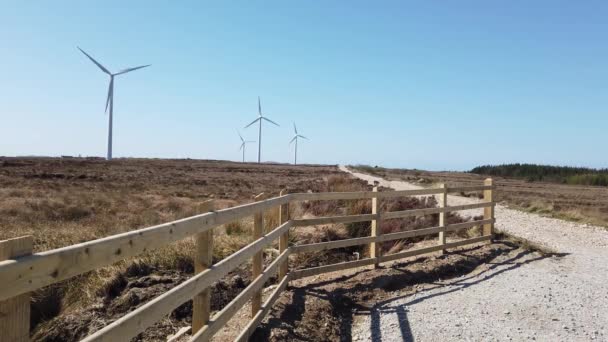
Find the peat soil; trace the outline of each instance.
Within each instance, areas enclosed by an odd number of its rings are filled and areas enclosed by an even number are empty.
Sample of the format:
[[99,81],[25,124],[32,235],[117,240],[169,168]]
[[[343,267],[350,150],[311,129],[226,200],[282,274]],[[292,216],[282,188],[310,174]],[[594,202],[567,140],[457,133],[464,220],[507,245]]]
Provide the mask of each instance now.
[[[188,279],[191,275],[179,271],[163,270],[158,270],[151,267],[145,267],[127,271],[125,275],[121,274],[98,300],[94,305],[63,314],[43,324],[32,338],[33,341],[47,341],[52,342],[77,341],[104,327]],[[192,301],[188,301],[176,309],[167,317],[137,336],[133,341],[166,341],[168,335],[173,334],[180,328],[191,324],[192,310]],[[232,273],[212,286],[211,304],[212,310],[219,310],[232,300],[250,283],[248,271],[243,269]]]
[[[505,260],[522,255],[535,254],[537,258],[545,258],[551,254],[535,251],[510,239],[501,238],[490,244],[466,247],[449,252],[444,255],[436,254],[382,265],[377,269],[370,268],[330,273],[312,278],[307,278],[293,282],[277,302],[262,325],[256,331],[252,337],[251,341],[349,341],[357,339],[352,330],[353,324],[357,317],[370,315],[374,307],[383,301],[414,294],[421,291],[439,281],[463,276],[485,267],[496,259]],[[404,332],[407,336],[407,326]]]

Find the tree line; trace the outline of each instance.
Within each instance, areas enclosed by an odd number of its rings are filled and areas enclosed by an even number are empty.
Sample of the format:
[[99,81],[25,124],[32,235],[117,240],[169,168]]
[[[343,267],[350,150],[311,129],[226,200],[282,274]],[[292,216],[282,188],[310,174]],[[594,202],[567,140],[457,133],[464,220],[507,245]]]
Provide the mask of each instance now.
[[516,163],[514,164],[490,165],[479,166],[472,169],[469,173],[524,179],[528,181],[543,181],[567,184],[584,185],[608,186],[608,169],[597,169],[581,167],[555,166],[531,164],[522,164]]

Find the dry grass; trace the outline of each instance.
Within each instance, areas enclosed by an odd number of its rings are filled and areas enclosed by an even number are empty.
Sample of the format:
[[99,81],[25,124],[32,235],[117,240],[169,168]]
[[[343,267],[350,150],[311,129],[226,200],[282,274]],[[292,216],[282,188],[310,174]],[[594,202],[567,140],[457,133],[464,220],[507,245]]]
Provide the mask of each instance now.
[[[178,219],[201,213],[204,202],[211,198],[216,199],[216,207],[220,209],[251,201],[254,195],[261,193],[276,195],[283,189],[293,192],[365,191],[372,189],[366,183],[342,174],[335,167],[319,166],[260,165],[210,161],[178,160],[147,160],[127,159],[110,162],[85,159],[66,160],[46,158],[26,159],[6,158],[0,161],[0,239],[26,235],[34,235],[36,251],[48,250]],[[170,274],[177,282],[193,272],[194,239],[188,238],[170,245],[39,290],[33,294],[33,324],[39,337],[50,331],[73,329],[68,323],[72,322],[86,331],[88,322],[77,323],[79,316],[87,316],[101,305],[106,306],[122,293],[134,278],[156,274]],[[252,217],[214,228],[214,263],[252,242]],[[371,213],[370,200],[349,201],[312,201],[290,206],[290,217]],[[369,223],[347,225],[322,226],[299,230],[290,235],[290,244],[313,243],[369,235]],[[293,268],[308,267],[355,259],[357,252],[362,258],[367,248],[357,246],[337,250],[299,255],[289,261]],[[426,227],[436,224],[436,214],[423,217],[384,221],[381,228],[385,233]],[[436,206],[432,198],[422,199],[393,199],[382,202],[382,210],[402,210]],[[277,208],[264,213],[265,231],[273,230],[279,224],[279,213]],[[384,250],[399,250],[412,243],[409,239],[383,245]],[[174,326],[171,320],[181,319],[173,315],[165,322],[168,327]],[[242,275],[247,278],[248,266],[244,265]],[[220,288],[218,293],[233,293],[228,289]],[[222,303],[230,299],[223,296]],[[181,307],[180,312],[189,312]]]
[[[328,177],[340,173],[335,167],[325,166],[262,165],[212,161],[120,159],[109,162],[93,159],[19,158],[1,158],[0,166],[0,240],[29,234],[34,237],[36,252],[74,244],[195,215],[201,212],[201,204],[211,198],[215,199],[219,209],[250,201],[254,195],[265,192],[275,196],[282,188],[294,193],[314,189]],[[34,293],[33,326],[60,313],[76,311],[95,302],[100,295],[106,295],[119,284],[126,273],[143,267],[193,273],[193,239],[186,239],[165,247],[116,264],[87,273]],[[214,260],[220,260],[250,242],[251,222],[243,221],[215,230]],[[278,222],[278,214],[266,214],[268,229]]]

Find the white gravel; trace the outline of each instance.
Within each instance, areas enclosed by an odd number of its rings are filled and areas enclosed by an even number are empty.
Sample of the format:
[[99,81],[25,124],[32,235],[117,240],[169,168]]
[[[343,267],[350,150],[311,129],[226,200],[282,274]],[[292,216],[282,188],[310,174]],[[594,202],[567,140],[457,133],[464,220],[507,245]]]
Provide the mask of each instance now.
[[[498,205],[496,209],[497,229],[545,246],[558,253],[566,253],[564,257],[544,257],[535,253],[523,253],[506,260],[499,260],[473,273],[460,278],[443,281],[422,289],[416,293],[378,302],[369,313],[363,313],[356,320],[352,331],[353,341],[512,341],[530,340],[545,341],[608,341],[608,232],[603,228],[569,222],[514,210]],[[397,190],[416,189],[421,187],[401,181],[388,181],[368,175],[350,172],[355,176],[370,182],[379,181],[382,185]],[[449,205],[472,203],[473,199],[456,196],[448,196]],[[479,212],[467,212],[468,216]],[[342,166],[342,171],[351,172]]]

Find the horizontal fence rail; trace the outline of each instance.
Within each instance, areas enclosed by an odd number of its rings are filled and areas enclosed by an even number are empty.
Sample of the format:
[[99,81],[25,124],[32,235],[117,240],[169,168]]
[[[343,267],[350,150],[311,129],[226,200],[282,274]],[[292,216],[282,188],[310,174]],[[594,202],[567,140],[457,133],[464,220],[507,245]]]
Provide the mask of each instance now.
[[220,225],[249,216],[259,211],[267,210],[275,206],[288,203],[290,199],[289,195],[258,202],[248,204],[195,216],[152,227],[129,232],[45,252],[34,254],[17,260],[8,260],[0,262],[0,272],[4,284],[0,289],[0,300],[2,300],[46,286],[75,276],[91,270],[112,264],[123,259],[135,256],[147,251],[156,249],[198,233],[201,233]]
[[[257,196],[255,202],[215,211],[211,200],[207,205],[209,212],[156,226],[132,231],[53,250],[31,254],[32,237],[0,241],[0,304],[0,312],[7,313],[0,318],[0,333],[10,330],[15,341],[27,341],[29,337],[29,293],[38,289],[155,249],[186,238],[196,236],[196,274],[183,282],[87,337],[82,341],[127,341],[170,314],[177,307],[194,298],[192,328],[180,330],[180,334],[192,331],[191,341],[207,341],[216,333],[243,307],[250,301],[252,306],[251,319],[236,340],[245,342],[253,333],[290,281],[329,272],[374,265],[380,263],[492,240],[494,223],[493,180],[487,179],[483,186],[449,187],[396,191],[371,191],[351,192],[282,194],[277,197],[266,199],[264,194]],[[371,222],[372,228],[371,236],[292,246],[288,246],[288,232],[296,227],[356,222]],[[254,215],[254,239],[246,246],[212,266],[213,228]],[[288,217],[291,203],[301,201],[361,200],[372,199],[372,214],[368,214],[294,219]],[[442,217],[439,226],[384,234],[379,229],[381,221],[434,214],[445,215],[450,212],[481,208],[485,211],[482,220],[446,225]],[[363,245],[370,245],[370,257],[352,261],[298,270],[288,270],[288,259],[291,254],[321,251]],[[250,284],[221,310],[212,315],[210,311],[210,287],[248,260],[253,264],[253,278]],[[428,195],[444,196],[439,207],[387,212],[380,212],[380,200],[398,197]],[[391,241],[434,234],[439,234],[439,245],[382,255],[379,244]],[[447,193],[483,191],[483,202],[453,206],[447,206]],[[445,234],[472,227],[483,227],[482,236],[458,241],[445,242]],[[264,211],[279,208],[280,216],[278,227],[266,234],[262,233]],[[266,248],[279,239],[279,255],[264,269],[261,255]],[[260,302],[263,286],[273,276],[278,274],[277,284],[264,303]]]

